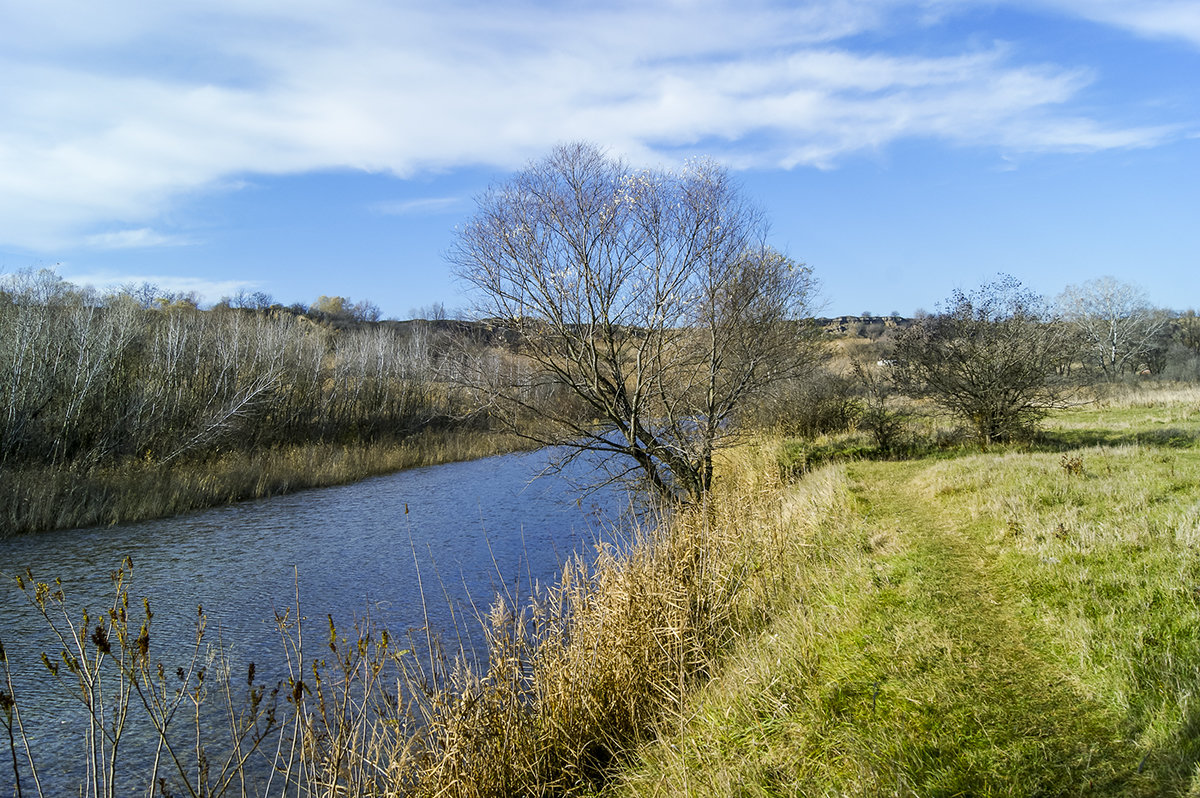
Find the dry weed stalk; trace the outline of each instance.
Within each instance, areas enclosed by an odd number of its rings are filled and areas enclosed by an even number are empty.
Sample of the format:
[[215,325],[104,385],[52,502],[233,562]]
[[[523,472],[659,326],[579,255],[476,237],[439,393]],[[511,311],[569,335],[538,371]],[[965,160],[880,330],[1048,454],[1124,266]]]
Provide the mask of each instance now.
[[38,737],[26,718],[47,708],[23,697],[13,679],[7,652],[0,647],[3,686],[0,702],[11,760],[12,794],[44,796],[70,792],[93,798],[137,794],[169,796],[331,796],[397,795],[406,745],[412,736],[395,687],[399,672],[396,664],[407,652],[397,650],[386,633],[374,637],[369,616],[344,635],[330,622],[326,657],[306,655],[298,604],[276,617],[285,655],[286,673],[264,683],[254,663],[247,665],[244,685],[234,675],[223,645],[209,646],[206,613],[198,609],[192,640],[180,665],[165,664],[152,653],[152,611],[144,599],[141,615],[130,609],[129,590],[133,564],[127,559],[112,576],[114,590],[110,606],[98,616],[73,612],[60,584],[39,582],[28,571],[14,580],[44,624],[59,651],[41,656],[45,671],[84,714],[78,747],[48,769],[38,758]]
[[[670,724],[686,724],[688,694],[708,677],[733,640],[762,628],[774,603],[785,598],[797,549],[796,532],[829,501],[819,484],[808,498],[783,502],[775,452],[761,446],[756,455],[727,455],[722,481],[705,502],[635,531],[623,545],[604,543],[567,561],[558,582],[524,604],[510,597],[496,602],[485,616],[486,665],[475,666],[462,648],[450,657],[430,632],[401,649],[387,633],[375,634],[369,615],[343,633],[329,620],[328,635],[315,635],[301,623],[300,602],[275,617],[283,645],[283,663],[268,680],[251,665],[242,685],[220,649],[206,660],[205,615],[199,612],[193,646],[184,666],[173,671],[151,656],[149,606],[141,628],[128,612],[128,568],[118,573],[113,611],[74,623],[60,590],[24,578],[20,584],[62,642],[82,687],[71,689],[92,717],[84,747],[87,797],[129,794],[131,787],[148,795],[457,796],[557,795],[593,790],[606,782],[635,749]],[[36,747],[20,723],[18,694],[9,680],[2,696],[15,778],[37,776]],[[119,733],[128,722],[150,726],[154,750],[144,763],[128,751],[116,752]]]
[[440,679],[410,671],[410,682],[424,685],[422,755],[411,760],[418,794],[463,796],[558,795],[595,789],[605,782],[638,745],[649,740],[666,725],[684,720],[687,693],[706,678],[731,640],[763,621],[762,598],[778,593],[778,556],[771,548],[783,545],[780,485],[773,468],[756,468],[750,477],[743,462],[723,490],[715,491],[706,504],[681,511],[652,528],[639,528],[627,547],[599,544],[590,558],[579,554],[565,565],[559,582],[522,608],[498,600],[487,617],[488,665],[479,673],[461,663],[441,666]]

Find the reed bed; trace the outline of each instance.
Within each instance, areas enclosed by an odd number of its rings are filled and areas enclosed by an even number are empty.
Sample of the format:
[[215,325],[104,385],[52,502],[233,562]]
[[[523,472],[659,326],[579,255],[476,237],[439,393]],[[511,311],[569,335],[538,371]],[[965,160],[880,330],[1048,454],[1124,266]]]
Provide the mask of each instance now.
[[427,430],[397,442],[342,444],[325,443],[279,447],[249,452],[233,451],[200,461],[171,464],[134,460],[95,469],[36,467],[0,470],[0,536],[87,526],[116,524],[168,516],[239,501],[262,498],[311,488],[336,485],[407,468],[465,460],[528,448],[528,443],[515,435],[477,430]]
[[826,480],[806,493],[807,499],[783,505],[774,446],[756,446],[725,458],[722,480],[705,505],[682,510],[655,526],[637,530],[627,546],[599,545],[590,556],[580,555],[565,565],[560,582],[537,593],[526,606],[499,601],[488,615],[488,665],[477,671],[460,664],[441,671],[425,702],[417,756],[413,759],[415,794],[464,796],[559,795],[597,790],[627,763],[639,746],[683,722],[688,692],[708,679],[733,642],[755,632],[770,618],[772,605],[784,594],[789,561],[805,524],[816,524],[823,508],[837,496],[836,484]]

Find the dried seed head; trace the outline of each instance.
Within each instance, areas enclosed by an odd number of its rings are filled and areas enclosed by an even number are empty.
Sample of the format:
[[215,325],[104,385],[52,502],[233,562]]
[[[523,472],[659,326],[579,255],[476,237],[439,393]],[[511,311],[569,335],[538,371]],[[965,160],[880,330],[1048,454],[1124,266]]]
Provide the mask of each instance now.
[[107,628],[102,623],[98,623],[90,639],[101,653],[107,655],[111,654],[111,645],[109,640]]

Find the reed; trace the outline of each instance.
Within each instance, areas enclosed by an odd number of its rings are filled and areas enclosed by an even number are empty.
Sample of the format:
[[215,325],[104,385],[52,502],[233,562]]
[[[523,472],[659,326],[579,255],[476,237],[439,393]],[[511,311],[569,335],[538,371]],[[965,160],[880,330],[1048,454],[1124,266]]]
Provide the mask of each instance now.
[[813,480],[784,504],[773,445],[758,445],[726,457],[718,485],[705,504],[680,511],[656,525],[638,529],[626,546],[598,545],[592,557],[579,555],[565,566],[560,582],[536,594],[528,605],[501,599],[488,614],[488,665],[481,671],[459,664],[442,672],[426,702],[415,773],[416,794],[473,796],[562,795],[599,789],[626,765],[639,746],[682,723],[688,694],[708,679],[734,641],[753,633],[767,622],[793,571],[790,562],[807,527],[816,526],[830,504],[843,499],[835,476]]
[[[78,619],[58,586],[21,575],[18,586],[57,636],[67,659],[51,650],[44,667],[87,710],[88,726],[78,749],[86,779],[81,793],[99,797],[138,791],[198,795],[554,795],[594,791],[609,782],[641,745],[684,722],[685,697],[714,673],[731,644],[763,627],[792,579],[797,530],[816,526],[830,504],[845,500],[836,477],[814,477],[784,503],[775,444],[762,443],[725,455],[717,487],[705,505],[679,510],[571,559],[556,584],[535,588],[531,597],[500,596],[485,615],[487,650],[477,661],[467,650],[445,651],[434,637],[401,644],[365,621],[347,634],[330,624],[327,634],[313,632],[298,607],[277,617],[285,662],[253,668],[234,664],[221,655],[205,661],[209,641],[201,612],[192,652],[160,652],[151,646],[151,613],[130,608],[127,568],[114,575],[115,599],[103,612]],[[162,754],[160,764],[143,771],[132,757],[117,755],[121,735],[106,732],[114,715],[152,726]],[[9,717],[14,778],[23,773],[24,795],[47,795],[33,779],[37,758],[15,713]],[[203,718],[223,717],[224,739],[197,734]],[[4,699],[15,711],[22,706],[22,687],[9,682]]]
[[179,514],[238,501],[262,498],[312,488],[342,484],[407,468],[471,459],[527,448],[527,443],[516,435],[478,430],[427,430],[399,441],[340,445],[328,443],[275,447],[262,450],[229,452],[199,461],[186,461],[168,465],[136,459],[92,469],[43,467],[0,469],[0,536],[86,526],[116,524]]
[[[456,796],[662,794],[713,795],[1195,794],[1200,787],[1194,691],[1200,528],[1194,498],[1200,467],[1191,393],[1166,400],[1099,403],[1052,415],[1046,446],[957,450],[952,457],[835,463],[792,478],[782,442],[763,439],[723,453],[715,487],[704,503],[676,510],[572,557],[556,583],[498,598],[482,616],[487,649],[481,656],[441,646],[433,636],[400,644],[365,623],[349,633],[301,626],[299,610],[279,618],[287,655],[279,677],[261,687],[210,682],[233,729],[256,729],[226,742],[217,768],[217,747],[173,763],[176,784],[220,785],[231,794],[356,795]],[[1066,432],[1099,431],[1118,420],[1132,443],[1069,448]],[[282,775],[264,791],[237,752],[252,749]],[[20,764],[19,685],[1,695]],[[96,642],[87,622],[65,639]],[[127,681],[158,686],[152,669]],[[1149,434],[1164,427],[1180,431],[1169,440]]]

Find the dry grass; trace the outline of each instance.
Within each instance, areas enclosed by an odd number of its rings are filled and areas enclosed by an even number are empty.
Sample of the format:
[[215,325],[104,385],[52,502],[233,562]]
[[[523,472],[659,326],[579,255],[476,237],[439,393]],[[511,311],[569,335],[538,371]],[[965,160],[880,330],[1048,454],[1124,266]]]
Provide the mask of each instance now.
[[[628,763],[638,747],[686,723],[687,696],[711,677],[736,642],[756,635],[794,588],[788,582],[801,573],[794,560],[804,549],[805,530],[815,528],[831,506],[846,498],[834,471],[786,491],[779,478],[777,445],[759,444],[724,454],[718,485],[706,503],[640,528],[620,543],[605,543],[567,563],[557,584],[536,590],[532,600],[508,599],[494,604],[487,616],[488,649],[484,668],[471,666],[468,657],[439,655],[436,642],[417,641],[404,648],[365,627],[345,636],[332,628],[327,640],[298,626],[299,613],[279,619],[288,657],[282,682],[241,684],[231,675],[246,667],[222,662],[202,689],[189,673],[174,699],[162,674],[138,649],[123,611],[102,615],[100,623],[112,626],[114,669],[96,658],[88,625],[74,627],[65,615],[67,645],[92,652],[96,682],[141,683],[168,701],[212,699],[241,737],[207,748],[202,761],[183,758],[171,770],[176,790],[226,788],[227,794],[404,795],[502,796],[579,794],[602,788]],[[260,772],[239,771],[239,750],[267,753],[272,769],[285,775],[264,790]],[[98,785],[90,795],[121,794],[121,786],[140,782],[137,772],[111,789]],[[206,770],[222,750],[233,752],[219,772]],[[167,728],[161,738],[174,741],[177,731]],[[21,686],[6,689],[20,701]]]
[[1099,407],[1116,409],[1170,407],[1191,407],[1193,411],[1200,407],[1200,386],[1192,382],[1171,383],[1150,382],[1146,383],[1120,384],[1110,386],[1097,386],[1095,399]]
[[[486,616],[489,649],[482,669],[460,656],[417,655],[359,637],[339,643],[339,651],[377,652],[352,660],[366,678],[377,661],[400,679],[391,704],[333,690],[353,707],[350,725],[306,698],[301,729],[311,794],[481,796],[593,794],[818,795],[1200,794],[1194,692],[1200,574],[1194,554],[1200,542],[1200,457],[1189,407],[1194,395],[1184,390],[1164,405],[1162,396],[1070,411],[1050,420],[1085,431],[1119,419],[1138,444],[1037,452],[1009,450],[911,462],[862,462],[823,468],[788,486],[780,478],[781,443],[763,441],[725,454],[711,499],[568,562],[558,583],[497,603]],[[1150,434],[1163,424],[1182,433],[1168,441]]]
[[[1123,719],[1121,732],[1135,742],[1144,757],[1140,769],[1159,778],[1166,794],[1200,794],[1200,749],[1195,733],[1200,715],[1194,696],[1200,651],[1196,630],[1200,625],[1200,566],[1195,554],[1200,542],[1200,447],[1134,445],[1082,449],[1059,456],[1006,457],[986,464],[966,460],[933,475],[929,488],[940,493],[952,492],[970,513],[991,524],[1001,559],[1023,594],[1023,610],[1052,639],[1056,657],[1081,692]],[[1143,412],[1158,414],[1165,410],[1157,404],[1142,404]]]
[[[1200,795],[1200,711],[1194,697],[1200,650],[1200,566],[1194,553],[1200,544],[1200,440],[1194,388],[1159,388],[1057,413],[1049,419],[1050,452],[1011,447],[984,453],[967,449],[910,462],[855,462],[839,467],[852,502],[826,504],[824,521],[802,539],[791,558],[790,590],[760,633],[736,643],[707,685],[688,696],[680,728],[645,746],[608,795],[901,795]],[[1129,442],[1071,448],[1066,430],[1084,440]],[[801,483],[833,476],[820,470]]]
[[350,482],[366,477],[414,467],[471,459],[529,447],[523,439],[507,434],[473,431],[427,431],[395,443],[342,445],[326,444],[281,447],[253,452],[232,452],[203,461],[165,465],[137,460],[93,470],[38,468],[0,471],[0,536],[85,526],[116,524],[179,514],[217,505]]
[[813,525],[838,494],[836,480],[817,480],[784,506],[772,447],[757,447],[726,459],[722,472],[725,478],[706,506],[683,511],[652,529],[641,529],[625,549],[600,545],[592,558],[580,556],[566,566],[560,582],[539,594],[529,606],[495,605],[490,614],[489,666],[480,674],[461,667],[450,669],[424,704],[426,715],[415,782],[419,794],[471,796],[554,795],[597,789],[625,765],[638,746],[683,723],[687,694],[706,681],[734,641],[756,632],[772,615],[771,607],[786,593],[791,561],[805,525]]

